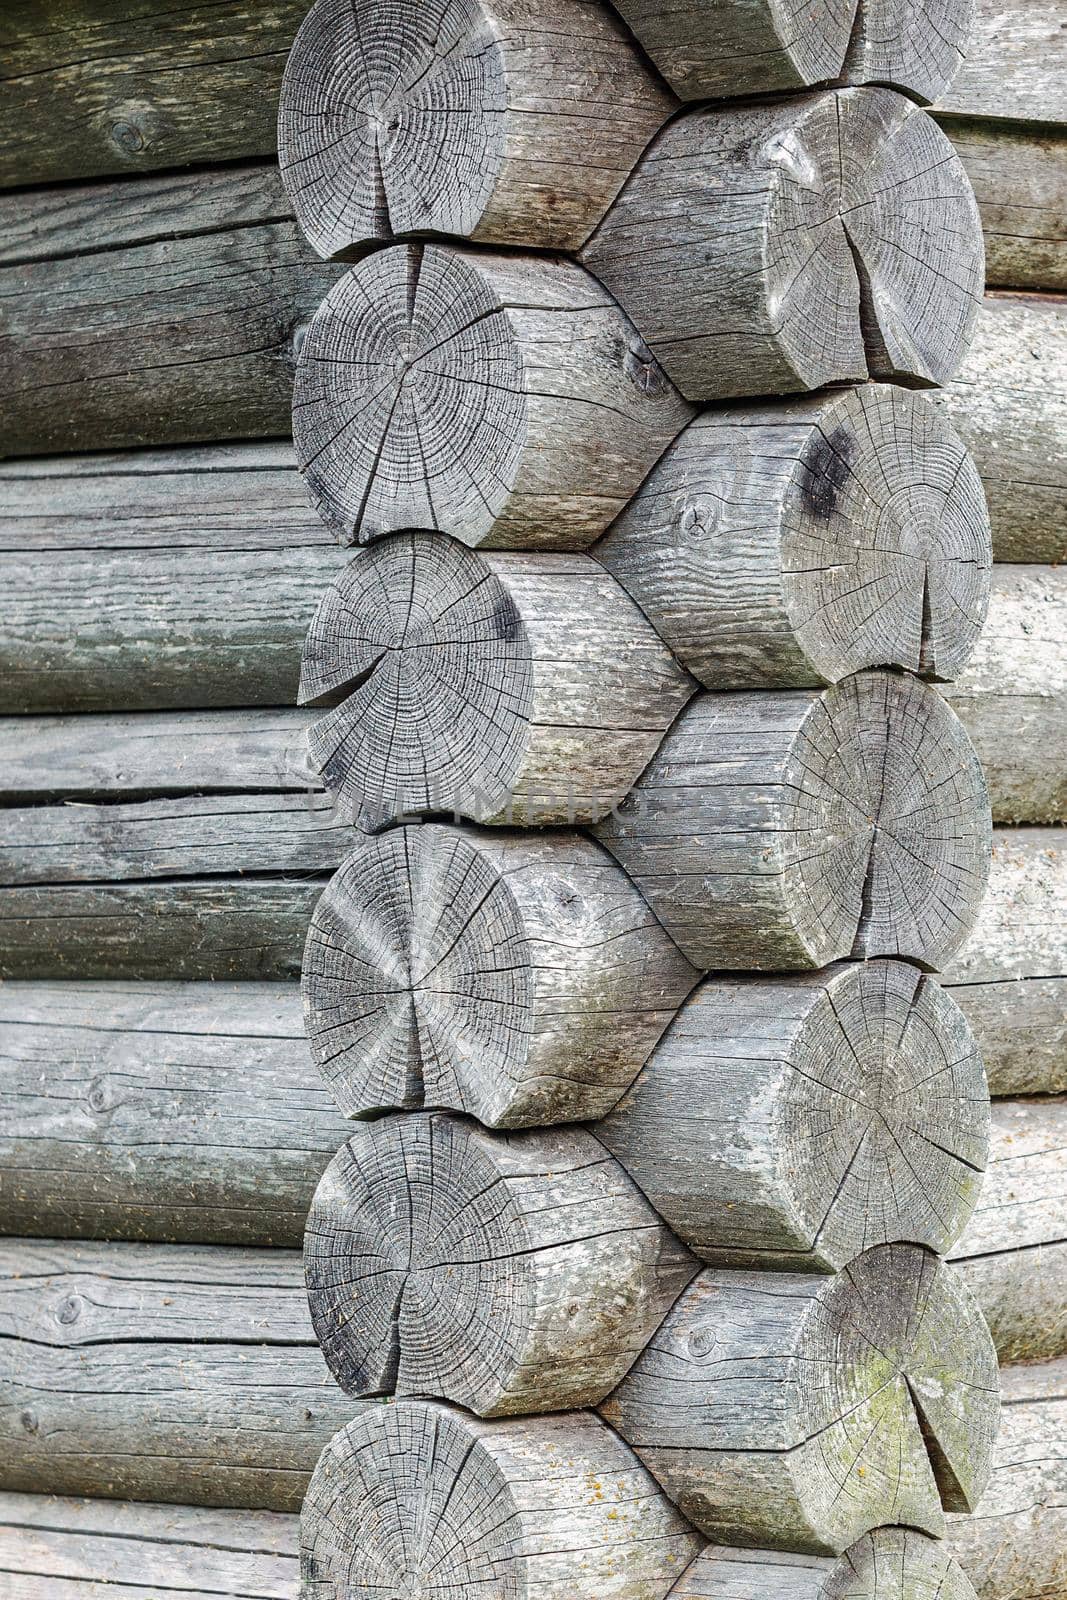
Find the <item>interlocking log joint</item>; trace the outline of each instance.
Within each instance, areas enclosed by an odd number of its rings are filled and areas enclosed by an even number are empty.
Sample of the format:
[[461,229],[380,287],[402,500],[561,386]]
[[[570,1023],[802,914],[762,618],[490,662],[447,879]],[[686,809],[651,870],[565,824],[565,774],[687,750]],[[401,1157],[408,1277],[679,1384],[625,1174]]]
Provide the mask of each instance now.
[[863,1536],[839,1558],[711,1545],[703,1550],[671,1592],[672,1600],[799,1600],[975,1600],[974,1587],[945,1544],[911,1528],[883,1527]]

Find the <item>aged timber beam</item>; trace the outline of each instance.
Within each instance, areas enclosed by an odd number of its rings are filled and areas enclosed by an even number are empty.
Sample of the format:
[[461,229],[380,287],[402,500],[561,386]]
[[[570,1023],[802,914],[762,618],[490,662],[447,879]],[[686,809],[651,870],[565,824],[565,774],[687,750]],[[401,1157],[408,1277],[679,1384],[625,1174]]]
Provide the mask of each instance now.
[[1060,0],[978,0],[973,37],[965,62],[954,82],[939,96],[938,108],[961,114],[990,117],[1005,122],[1067,124],[1067,86],[1059,66],[1059,51],[1062,46],[1063,15]]
[[285,72],[279,106],[279,164],[299,222],[321,256],[343,256],[355,247],[411,233],[452,234],[484,242],[572,250],[584,242],[676,102],[644,62],[610,7],[595,0],[579,6],[564,0],[412,0],[385,10],[376,0],[316,0],[298,31]]
[[312,1318],[327,1364],[346,1394],[432,1395],[458,1403],[482,1416],[502,1416],[591,1406],[604,1398],[636,1359],[699,1264],[675,1239],[619,1165],[589,1132],[573,1127],[495,1134],[451,1113],[415,1113],[364,1124],[327,1167],[310,1208],[303,1254]]
[[982,221],[986,256],[986,283],[989,288],[1067,292],[1067,234],[1062,221],[1067,212],[1067,127],[1018,125],[941,115],[937,119],[961,160],[974,189]]
[[887,1517],[939,1537],[944,1533],[944,1512],[973,1509],[988,1479],[999,1410],[997,1358],[979,1309],[956,1271],[915,1245],[888,1245],[866,1252],[837,1275],[704,1271],[685,1292],[602,1411],[696,1525],[718,1542],[838,1555]]
[[5,1489],[284,1510],[296,1510],[321,1448],[357,1408],[331,1384],[298,1288],[299,1258],[295,1253],[134,1244],[76,1244],[11,1239],[0,1243],[0,1359],[4,1404],[0,1411],[0,1485]]
[[427,824],[363,839],[330,881],[313,913],[301,976],[311,1052],[345,1115],[362,1117],[383,1109],[452,1108],[495,1127],[588,1121],[610,1109],[634,1077],[698,977],[656,921],[642,897],[607,852],[579,833],[456,829]]
[[974,1588],[946,1545],[912,1528],[884,1527],[865,1535],[839,1557],[710,1545],[693,1562],[671,1593],[671,1600],[780,1600],[833,1600],[847,1595],[850,1600],[917,1600],[918,1596],[935,1595],[941,1600],[974,1600]]

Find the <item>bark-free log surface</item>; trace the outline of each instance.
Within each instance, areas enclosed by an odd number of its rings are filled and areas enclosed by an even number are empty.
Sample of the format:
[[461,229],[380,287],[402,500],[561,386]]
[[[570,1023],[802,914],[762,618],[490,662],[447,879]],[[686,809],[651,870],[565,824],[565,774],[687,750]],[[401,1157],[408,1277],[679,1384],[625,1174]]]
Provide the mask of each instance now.
[[292,1253],[127,1244],[69,1245],[7,1240],[0,1261],[0,1486],[7,1489],[295,1511],[322,1447],[356,1409],[331,1383],[295,1284],[300,1259]]
[[608,5],[591,0],[404,0],[385,9],[377,0],[316,0],[299,30],[286,68],[279,108],[279,164],[299,221],[320,255],[332,257],[377,240],[413,233],[455,234],[483,242],[572,250],[584,242],[675,103],[641,59]]
[[485,1422],[447,1406],[421,1400],[399,1400],[395,1405],[367,1407],[329,1443],[315,1472],[301,1517],[301,1569],[307,1600],[332,1600],[339,1594],[392,1595],[431,1590],[452,1597],[494,1592],[547,1600],[661,1600],[699,1548],[699,1540],[626,1446],[597,1418],[588,1414]]
[[678,1235],[704,1260],[725,1266],[791,1266],[794,1271],[834,1269],[875,1245],[905,1239],[944,1253],[961,1233],[978,1199],[988,1146],[988,1096],[980,1055],[960,1011],[933,981],[905,963],[878,961],[837,966],[813,976],[704,982],[678,1016],[630,1091],[595,1131]]
[[81,451],[186,441],[276,437],[289,431],[295,351],[305,325],[339,275],[337,266],[321,263],[299,233],[279,183],[268,190],[254,168],[250,178],[254,203],[237,192],[233,171],[154,181],[133,205],[129,183],[61,193],[76,217],[66,226],[56,221],[56,195],[0,197],[0,223],[12,209],[20,232],[32,232],[35,218],[58,235],[53,256],[42,260],[31,238],[25,253],[0,265],[5,324],[0,349],[0,377],[5,397],[4,448],[7,455]]
[[565,258],[478,253],[429,244],[392,247],[364,260],[341,279],[319,307],[301,344],[293,403],[293,430],[300,468],[319,513],[347,539],[364,543],[391,531],[430,527],[473,545],[582,549],[604,530],[692,414],[615,302],[585,270]]
[[889,1245],[865,1253],[836,1276],[705,1271],[684,1294],[603,1411],[679,1505],[709,1536],[724,1543],[839,1554],[864,1533],[888,1521],[939,1535],[944,1531],[943,1509],[964,1511],[975,1506],[988,1478],[999,1407],[996,1355],[979,1310],[955,1272],[915,1245]]
[[965,171],[938,125],[914,103],[887,89],[834,90],[776,103],[692,112],[670,125],[645,156],[581,258],[623,305],[666,372],[690,400],[803,390],[870,376],[923,384],[942,384],[955,372],[968,347],[983,287],[984,259],[979,213]]
[[325,592],[304,644],[300,702],[332,706],[309,728],[310,761],[329,789],[371,824],[422,811],[454,812],[477,820],[543,824],[594,821],[626,794],[693,688],[634,601],[591,557],[546,554],[484,556],[439,535],[402,534],[360,553]]
[[957,112],[1009,121],[1067,123],[1067,94],[1059,56],[1063,39],[1063,0],[979,0],[973,37],[963,69],[939,101],[943,108]]
[[686,668],[709,689],[809,685],[837,680],[863,668],[895,665],[935,678],[956,678],[969,656],[984,619],[992,558],[989,522],[979,475],[957,435],[926,401],[898,387],[871,385],[804,399],[704,412],[672,446],[594,552],[636,600]]
[[1067,821],[1067,657],[1062,644],[1067,635],[1067,568],[998,565],[994,570],[988,617],[968,665],[946,694],[968,732],[986,776],[995,821],[1006,823],[1051,823]]
[[977,1588],[981,1600],[1060,1600],[1067,1588],[1067,1360],[1004,1368],[1001,1377],[1003,1395],[1002,1422],[990,1482],[974,1515],[950,1518],[947,1542]]
[[1002,1362],[1048,1360],[1067,1355],[1067,1103],[1060,1098],[997,1102],[993,1106],[989,1165],[979,1204],[952,1253],[984,1313]]
[[671,1592],[672,1600],[784,1600],[891,1600],[974,1600],[974,1588],[946,1547],[914,1529],[885,1527],[865,1535],[839,1558],[770,1551],[755,1551],[719,1545],[706,1546]]
[[943,116],[937,119],[951,140],[972,184],[982,219],[986,256],[986,284],[992,288],[1067,291],[1067,128],[1017,126]]
[[4,983],[0,988],[0,1162],[0,1227],[7,1234],[300,1246],[308,1206],[323,1170],[349,1133],[312,1064],[304,1032],[297,984],[191,984],[143,981],[129,984]]
[[240,1511],[68,1498],[0,1492],[0,1571],[11,1576],[20,1600],[198,1600],[295,1600],[299,1583],[299,1525],[296,1516],[264,1511]]
[[800,969],[817,967],[844,956],[904,956],[936,970],[962,945],[981,901],[988,870],[990,824],[982,774],[962,726],[934,689],[906,675],[862,673],[816,695],[803,691],[700,695],[679,719],[632,792],[596,830],[637,884],[686,956],[701,969]]
[[974,343],[954,379],[936,399],[943,406],[975,459],[985,487],[992,528],[995,560],[1011,562],[1061,562],[1067,559],[1067,302],[1053,295],[987,295],[975,329]]
[[969,939],[944,973],[944,979],[980,1042],[993,1095],[1061,1093],[1067,1090],[1067,838],[1062,828],[999,829],[995,835],[988,891]]
[[455,1401],[483,1416],[559,1410],[597,1403],[621,1379],[697,1267],[693,1257],[673,1238],[620,1167],[589,1133],[576,1129],[494,1134],[451,1114],[417,1114],[365,1124],[330,1163],[316,1192],[305,1233],[305,1268],[312,1319],[328,1365],[350,1395],[423,1394]]
[[695,981],[695,972],[660,927],[642,898],[607,852],[577,833],[505,834],[427,825],[395,829],[363,841],[329,883],[313,914],[302,974],[307,1029],[313,1055],[344,1114],[355,1117],[390,1108],[444,1107],[468,1113],[490,1127],[588,1121],[609,1109],[631,1082]]

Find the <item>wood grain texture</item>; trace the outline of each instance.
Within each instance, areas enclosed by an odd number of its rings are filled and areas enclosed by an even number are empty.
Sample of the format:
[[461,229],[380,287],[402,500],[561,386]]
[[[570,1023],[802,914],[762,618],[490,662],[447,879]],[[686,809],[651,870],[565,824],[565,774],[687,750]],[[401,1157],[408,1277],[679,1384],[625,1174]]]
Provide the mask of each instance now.
[[475,820],[545,825],[595,821],[627,792],[694,688],[636,605],[590,556],[546,553],[484,555],[431,533],[399,534],[360,553],[326,591],[312,621],[303,650],[300,703],[327,707],[308,729],[310,762],[332,793],[369,827],[425,811],[452,813]]
[[978,1048],[959,1010],[936,984],[905,963],[877,961],[836,966],[810,977],[705,981],[685,1005],[634,1084],[594,1132],[623,1165],[666,1222],[702,1260],[721,1266],[825,1271],[840,1267],[873,1245],[911,1240],[944,1254],[964,1229],[978,1200],[988,1147],[988,1093]]
[[997,823],[1067,823],[1067,763],[1063,758],[1067,735],[1067,665],[1062,643],[1067,635],[1067,568],[1000,565],[994,568],[992,592],[985,627],[958,682],[947,689],[947,697],[966,728],[984,770]]
[[925,1600],[937,1596],[944,1600],[974,1600],[974,1590],[962,1569],[944,1545],[913,1529],[886,1527],[863,1536],[839,1558],[711,1545],[702,1551],[672,1591],[672,1600],[776,1600],[787,1594],[790,1600]]
[[1061,1099],[994,1102],[989,1166],[978,1207],[952,1253],[987,1319],[1001,1362],[1049,1360],[1067,1355],[1067,1102]]
[[0,1497],[0,1573],[11,1579],[21,1600],[144,1600],[296,1600],[299,1580],[299,1523],[292,1514],[94,1500],[1,1492]]
[[992,527],[994,559],[1006,562],[1063,562],[1067,554],[1067,302],[1058,296],[992,294],[985,298],[971,349],[954,379],[934,400],[944,408],[974,457],[984,484]]
[[496,1128],[587,1121],[609,1109],[629,1085],[696,980],[696,974],[662,930],[642,898],[607,852],[576,833],[509,833],[427,826],[400,828],[361,842],[327,886],[313,913],[301,975],[311,1053],[344,1114],[359,1117],[387,1109],[451,1108]]
[[306,1042],[296,983],[199,984],[141,981],[129,983],[4,983],[0,988],[0,1148],[0,1226],[6,1234],[299,1247],[314,1186],[349,1132],[317,1075]]
[[696,1270],[697,1262],[669,1232],[620,1167],[590,1134],[578,1128],[494,1134],[450,1113],[415,1113],[363,1125],[325,1169],[309,1213],[303,1250],[311,1317],[327,1364],[346,1394],[424,1395],[454,1401],[483,1417],[564,1410],[601,1401],[625,1373]]
[[10,1240],[3,1245],[3,1309],[0,1313],[0,1484],[4,1489],[293,1511],[297,1508],[323,1446],[356,1408],[333,1388],[293,1283],[299,1258],[274,1251],[253,1252],[185,1246],[55,1244]]
[[375,241],[412,233],[453,234],[483,242],[570,250],[580,245],[607,209],[641,153],[677,104],[642,60],[609,6],[590,0],[402,0],[316,0],[297,33],[284,76],[279,108],[279,163],[299,222],[321,256],[335,257]]
[[963,69],[937,102],[942,109],[1011,122],[1067,123],[1067,93],[1060,68],[1064,18],[1062,0],[978,0],[974,33]]
[[1000,1435],[994,1450],[991,1479],[974,1515],[949,1518],[947,1542],[976,1587],[981,1600],[1060,1600],[1067,1583],[1067,1359],[1053,1362],[1004,1368],[1001,1375],[1003,1398]]
[[962,726],[933,689],[907,676],[865,672],[821,692],[794,691],[699,695],[679,718],[629,796],[595,832],[620,861],[685,955],[702,970],[801,970],[848,956],[906,956],[935,971],[960,948],[979,908],[988,871],[989,811],[980,769]]
[[0,117],[0,186],[21,185],[271,154],[275,143],[274,108],[287,52],[306,7],[304,0],[208,0],[162,13],[152,0],[97,0],[90,8],[67,0],[8,0],[0,27],[0,52],[5,60],[3,113]]
[[869,1251],[836,1275],[704,1271],[681,1298],[603,1411],[680,1507],[711,1539],[727,1544],[838,1554],[887,1519],[941,1536],[944,1509],[964,1511],[976,1505],[988,1479],[999,1408],[996,1355],[980,1312],[955,1272],[918,1247],[894,1244]]
[[300,349],[292,416],[298,461],[313,500],[325,519],[351,542],[366,542],[391,531],[435,529],[474,545],[582,549],[604,530],[692,414],[621,310],[589,273],[564,257],[471,252],[427,243],[379,250],[341,278],[315,313]]
[[980,1042],[994,1095],[1067,1093],[1067,853],[1063,828],[1019,828],[995,833],[988,890],[970,937],[943,976]]
[[868,385],[803,399],[705,411],[685,430],[593,552],[635,599],[686,668],[707,688],[796,687],[835,681],[863,668],[896,665],[932,678],[956,678],[973,648],[985,615],[992,558],[988,516],[978,474],[957,435],[924,400],[897,387]]
[[1066,291],[1067,282],[1067,131],[1061,128],[1004,124],[941,115],[938,119],[961,160],[974,189],[982,221],[986,258],[986,284],[992,288]]
[[786,101],[693,111],[669,125],[640,163],[607,217],[582,252],[582,260],[620,301],[671,380],[692,401],[799,391],[870,376],[926,385],[944,383],[956,371],[969,345],[982,292],[984,260],[979,214],[965,171],[938,125],[912,102],[885,88],[827,91]]
[[[701,1543],[624,1444],[591,1413],[482,1422],[452,1407],[425,1401],[402,1400],[386,1407],[368,1407],[330,1443],[315,1472],[301,1518],[301,1570],[306,1600],[332,1600],[341,1593],[403,1594],[432,1586],[458,1595],[497,1591],[542,1600],[662,1600]],[[421,1538],[410,1537],[413,1519]]]
[[13,209],[20,236],[31,238],[26,254],[0,267],[5,323],[0,348],[0,373],[5,395],[5,452],[15,456],[287,434],[296,348],[308,321],[339,273],[337,267],[319,262],[280,201],[257,180],[252,186],[259,205],[234,200],[234,175],[209,173],[155,182],[132,209],[129,187],[111,185],[66,202],[78,210],[74,222],[63,228],[62,249],[43,260],[33,240],[35,227],[58,231],[56,196],[0,198],[0,222]]

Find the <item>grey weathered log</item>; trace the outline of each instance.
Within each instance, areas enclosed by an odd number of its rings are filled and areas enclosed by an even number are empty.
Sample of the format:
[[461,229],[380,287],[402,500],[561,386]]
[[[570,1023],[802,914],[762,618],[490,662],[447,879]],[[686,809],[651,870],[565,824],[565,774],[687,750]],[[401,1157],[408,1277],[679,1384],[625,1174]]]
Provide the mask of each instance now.
[[1007,121],[1067,123],[1067,92],[1061,67],[1063,17],[1062,0],[978,0],[974,33],[964,66],[951,86],[939,97],[939,107],[955,112]]
[[989,810],[981,772],[962,725],[934,689],[905,674],[860,673],[827,690],[701,694],[679,718],[632,792],[595,831],[628,872],[685,955],[700,969],[794,970],[818,967],[845,956],[904,956],[936,971],[960,948],[972,924],[987,880],[990,837]]
[[937,120],[951,140],[973,186],[982,221],[986,256],[986,284],[994,288],[1066,291],[1067,276],[1067,130],[973,120],[941,114]]
[[1002,1362],[1048,1360],[1067,1355],[1067,1104],[1061,1099],[994,1102],[989,1166],[978,1207],[951,1253],[982,1308]]
[[895,665],[939,679],[956,678],[973,648],[985,614],[992,558],[989,523],[979,476],[957,435],[925,401],[895,386],[868,385],[801,399],[705,411],[683,432],[593,553],[632,595],[684,665],[706,688],[794,687],[835,681],[863,668]]
[[625,796],[694,687],[638,608],[614,579],[587,555],[526,554],[484,555],[436,534],[400,534],[359,553],[323,596],[304,643],[300,703],[328,707],[308,730],[311,766],[354,815],[372,825],[425,811],[457,813],[479,821],[549,824],[594,822]]
[[334,258],[371,243],[413,233],[454,234],[482,242],[570,250],[583,243],[676,103],[645,64],[608,5],[598,0],[402,0],[385,9],[377,0],[315,0],[297,34],[284,75],[279,107],[279,162],[298,220],[320,255]]
[[685,99],[696,100],[794,90],[825,81],[892,84],[928,101],[936,98],[954,78],[966,53],[973,22],[974,0],[863,0],[813,6],[802,0],[706,0],[702,3],[657,5],[654,0],[615,0],[618,9],[677,93]]
[[791,1600],[924,1600],[935,1596],[945,1600],[974,1600],[974,1590],[964,1572],[944,1545],[911,1528],[884,1527],[865,1535],[839,1558],[714,1545],[706,1546],[671,1592],[671,1600],[781,1600],[785,1595]]
[[307,0],[237,0],[226,5],[223,27],[217,8],[206,4],[167,14],[165,20],[148,0],[98,0],[89,8],[70,0],[9,0],[4,9],[2,36],[6,88],[0,122],[0,186],[22,185],[271,154],[275,143],[274,107],[287,53]]
[[328,1165],[311,1204],[305,1235],[304,1262],[312,1320],[329,1368],[348,1395],[424,1395],[454,1401],[484,1417],[561,1410],[595,1404],[610,1391],[631,1365],[697,1268],[697,1262],[669,1232],[621,1168],[589,1132],[576,1128],[495,1134],[450,1113],[415,1113],[365,1124]]
[[995,560],[1011,562],[1061,562],[1067,559],[1067,304],[1061,296],[988,294],[976,325],[974,342],[957,375],[935,399],[942,405],[973,455],[984,485],[991,519]]
[[666,935],[635,888],[607,852],[577,833],[510,833],[426,826],[398,828],[362,841],[331,880],[313,914],[302,970],[305,1015],[312,1054],[344,1114],[359,1117],[384,1109],[451,1108],[495,1127],[586,1121],[604,1114],[627,1088],[696,980],[696,973]]
[[702,1260],[721,1266],[830,1271],[875,1245],[909,1240],[944,1254],[960,1236],[978,1200],[988,1148],[988,1096],[981,1057],[960,1011],[935,983],[906,963],[879,961],[835,966],[811,976],[706,981],[685,1005],[628,1093],[593,1131],[628,1171],[665,1221]]
[[565,257],[509,255],[416,244],[379,251],[342,277],[313,316],[299,354],[292,420],[299,465],[319,513],[349,541],[365,543],[392,530],[436,529],[475,547],[581,549],[602,533],[692,414],[619,307],[589,273]]
[[980,1042],[993,1095],[1061,1093],[1067,1091],[1067,837],[1061,827],[997,830],[994,840],[989,887],[969,939],[943,976]]
[[[9,455],[96,450],[134,445],[277,436],[288,432],[296,346],[311,315],[338,276],[338,267],[319,262],[280,202],[254,183],[257,206],[234,200],[234,174],[206,173],[153,182],[143,200],[131,207],[129,184],[89,191],[51,259],[10,260],[0,268],[5,324],[0,350],[0,379],[5,397],[4,450]],[[20,232],[32,234],[35,211],[46,229],[55,226],[56,196],[47,190],[38,201],[0,196],[0,224],[13,208]],[[108,244],[107,235],[121,227],[122,243]]]
[[301,1517],[301,1567],[306,1600],[332,1600],[339,1594],[404,1594],[436,1589],[459,1596],[494,1592],[547,1600],[662,1600],[701,1544],[624,1443],[593,1414],[482,1421],[454,1408],[424,1400],[399,1400],[395,1405],[366,1407],[328,1445],[312,1479]]
[[8,1240],[0,1248],[0,1487],[11,1490],[296,1510],[320,1452],[356,1407],[332,1386],[295,1286],[300,1258],[292,1253],[181,1246],[59,1244]]
[[0,987],[0,1228],[6,1234],[290,1246],[301,1245],[306,1213],[319,1177],[349,1131],[310,1061],[296,983],[198,984],[142,981],[128,984],[3,983]]
[[299,1524],[297,1516],[267,1511],[239,1511],[0,1492],[0,1538],[3,1548],[3,1569],[16,1583],[19,1600],[101,1600],[101,1595],[120,1595],[136,1574],[137,1600],[296,1600],[299,1580]]
[[994,570],[989,612],[973,653],[958,681],[947,690],[947,697],[966,728],[985,773],[995,821],[1006,823],[1067,823],[1067,659],[1063,646],[1067,633],[1067,569],[1048,566],[998,565]]
[[936,123],[912,102],[888,89],[828,91],[785,101],[694,111],[673,122],[648,151],[581,257],[618,299],[671,379],[693,401],[804,390],[869,376],[922,384],[942,384],[955,372],[968,347],[982,293],[984,262],[980,217],[964,168]]
[[887,1519],[940,1536],[944,1530],[943,1509],[963,1511],[975,1506],[988,1479],[999,1406],[996,1354],[980,1312],[956,1271],[915,1245],[888,1245],[869,1251],[837,1275],[704,1271],[679,1301],[603,1410],[680,1507],[710,1537],[721,1543],[838,1554]]
[[1003,1368],[1001,1375],[1003,1401],[1001,1431],[994,1451],[992,1476],[974,1515],[950,1517],[947,1543],[974,1583],[981,1600],[1061,1600],[1067,1586],[1067,1359],[1054,1362]]

